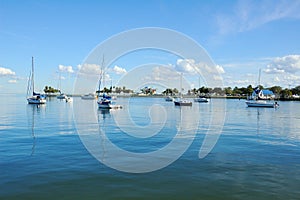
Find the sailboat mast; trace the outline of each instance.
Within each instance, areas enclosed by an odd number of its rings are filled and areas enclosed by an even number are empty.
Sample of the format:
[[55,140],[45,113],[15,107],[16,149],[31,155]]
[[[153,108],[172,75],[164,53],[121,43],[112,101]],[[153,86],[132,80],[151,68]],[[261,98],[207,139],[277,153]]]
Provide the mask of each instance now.
[[104,54],[103,57],[100,69],[100,75],[98,87],[98,96],[100,96],[101,82],[102,82],[103,74],[104,59]]
[[258,82],[258,86],[260,86],[261,73],[261,69],[259,69],[259,73]]
[[180,82],[180,87],[181,97],[183,97],[183,93],[182,95],[183,91],[182,84],[182,79],[183,73],[181,73]]
[[32,86],[33,94],[35,90],[34,89],[34,59],[32,56]]

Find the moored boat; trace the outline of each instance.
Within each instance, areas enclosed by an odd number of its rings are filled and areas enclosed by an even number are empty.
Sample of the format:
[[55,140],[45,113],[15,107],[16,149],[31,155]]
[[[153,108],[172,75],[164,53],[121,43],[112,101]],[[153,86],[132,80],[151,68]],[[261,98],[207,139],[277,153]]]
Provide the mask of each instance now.
[[201,103],[208,103],[209,101],[209,99],[208,98],[199,96],[200,97],[194,98],[195,103],[196,102]]
[[271,108],[275,108],[279,106],[280,105],[276,102],[272,102],[264,100],[247,100],[246,103],[248,106],[249,107],[260,107]]
[[88,93],[90,94],[81,95],[81,99],[88,100],[93,100],[97,98],[98,97],[94,94],[92,93]]
[[[32,67],[31,76],[29,77],[27,91],[27,100],[29,104],[45,104],[46,102],[46,95],[41,95],[43,94],[37,93],[35,92],[34,83],[34,59],[32,56]],[[32,91],[32,96],[29,96],[29,95]]]
[[167,96],[166,98],[165,96],[165,101],[173,102],[174,100],[174,98],[173,97]]
[[57,98],[58,99],[63,99],[61,100],[66,99],[68,98],[66,94],[62,93],[58,95]]
[[179,98],[180,99],[176,99],[174,102],[175,106],[192,106],[192,102],[186,99]]
[[192,106],[192,102],[190,101],[191,100],[183,99],[182,91],[183,93],[182,82],[182,75],[181,73],[180,82],[180,86],[181,90],[180,94],[180,98],[178,98],[175,100],[174,101],[174,105],[177,106]]

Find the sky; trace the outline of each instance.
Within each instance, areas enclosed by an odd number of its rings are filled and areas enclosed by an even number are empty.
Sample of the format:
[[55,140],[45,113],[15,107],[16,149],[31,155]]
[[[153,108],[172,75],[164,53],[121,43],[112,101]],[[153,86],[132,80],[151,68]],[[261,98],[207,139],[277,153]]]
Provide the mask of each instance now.
[[[45,86],[60,87],[65,93],[72,93],[78,73],[85,68],[83,62],[96,47],[108,39],[125,31],[149,27],[155,27],[177,31],[192,39],[202,47],[217,66],[218,71],[222,77],[223,87],[246,87],[250,84],[254,86],[258,84],[258,75],[261,68],[261,76],[260,83],[266,87],[277,85],[284,87],[294,87],[300,85],[300,0],[270,1],[228,1],[214,0],[210,1],[154,0],[148,1],[128,0],[96,1],[66,0],[62,1],[54,0],[43,0],[39,1],[31,0],[24,1],[14,0],[0,0],[0,92],[25,94],[31,66],[31,57],[34,56],[35,70],[35,87],[37,91],[42,91]],[[118,81],[137,66],[142,64],[155,63],[176,68],[180,66],[184,70],[188,71],[188,62],[166,52],[143,50],[125,55],[109,64],[106,80],[110,81],[112,85],[117,85]],[[199,83],[190,79],[191,87],[198,87]],[[96,75],[100,69],[90,68]]]

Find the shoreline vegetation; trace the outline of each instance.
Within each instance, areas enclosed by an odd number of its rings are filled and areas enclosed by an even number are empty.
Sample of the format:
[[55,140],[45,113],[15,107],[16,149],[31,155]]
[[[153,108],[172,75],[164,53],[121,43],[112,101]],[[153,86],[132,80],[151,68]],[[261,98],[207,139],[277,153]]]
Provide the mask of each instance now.
[[[238,99],[246,99],[251,95],[255,88],[250,85],[246,87],[233,87],[235,88],[227,87],[223,88],[219,87],[211,88],[203,87],[196,89],[196,88],[189,90],[183,94],[183,97],[188,98],[194,98],[200,96],[204,96],[208,98],[215,98]],[[125,86],[121,87],[116,87],[114,86],[109,88],[105,88],[100,91],[95,91],[95,94],[105,93],[113,95],[119,97],[153,97],[162,98],[168,96],[176,97],[180,96],[177,88],[167,88],[160,94],[157,93],[155,88],[147,87],[141,88],[139,92],[135,92],[131,89],[127,89]],[[274,100],[285,101],[300,101],[300,85],[294,88],[287,88],[283,89],[283,88],[279,86],[275,86],[267,88],[264,88],[262,85],[257,86],[261,89],[269,90],[273,92],[275,96]],[[61,93],[60,90],[52,88],[51,86],[45,86],[44,93],[49,97],[54,97]],[[79,97],[85,94],[67,94],[67,96],[74,97]]]
[[[143,98],[164,98],[168,96],[162,94],[148,95],[129,94],[115,94],[113,93],[111,94],[117,97],[126,98],[136,97]],[[247,96],[229,96],[223,95],[225,96],[219,95],[217,96],[209,96],[209,98],[216,99],[233,99],[246,100],[247,98]],[[294,97],[286,98],[281,97],[279,98],[274,98],[274,100],[281,101],[300,101],[300,98],[292,98]],[[83,95],[81,94],[65,94],[69,97],[80,97]],[[197,97],[197,95],[183,95],[184,98],[193,98]],[[53,98],[51,97],[55,97],[59,94],[47,94],[47,97]],[[179,97],[177,96],[176,95],[172,97]]]

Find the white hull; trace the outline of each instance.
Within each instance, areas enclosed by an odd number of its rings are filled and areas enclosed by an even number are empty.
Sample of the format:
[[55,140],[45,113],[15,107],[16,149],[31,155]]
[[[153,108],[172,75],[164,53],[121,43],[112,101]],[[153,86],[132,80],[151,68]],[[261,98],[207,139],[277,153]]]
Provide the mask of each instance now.
[[82,99],[87,100],[93,100],[97,98],[94,96],[81,96]]
[[73,98],[67,97],[65,99],[66,102],[72,102],[73,100]]

